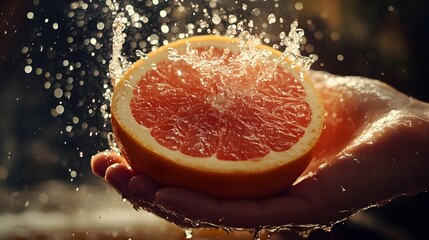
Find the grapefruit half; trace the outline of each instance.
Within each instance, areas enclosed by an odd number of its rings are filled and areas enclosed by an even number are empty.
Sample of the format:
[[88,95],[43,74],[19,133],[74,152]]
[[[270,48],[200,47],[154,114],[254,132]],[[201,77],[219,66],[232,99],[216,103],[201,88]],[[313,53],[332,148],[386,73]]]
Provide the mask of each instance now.
[[[269,77],[260,78],[260,74],[266,74],[264,65],[246,58],[240,63],[250,63],[246,66],[234,66],[246,70],[238,74],[227,67],[238,63],[232,61],[244,49],[238,45],[240,39],[209,35],[193,37],[171,43],[148,54],[148,58],[139,60],[129,68],[114,88],[111,105],[112,125],[114,134],[122,153],[136,173],[146,175],[162,185],[186,188],[214,197],[224,199],[254,199],[267,197],[280,191],[291,185],[305,169],[311,159],[311,151],[322,131],[324,119],[323,105],[310,79],[297,67],[291,68],[290,60],[283,59]],[[281,57],[281,52],[267,46],[259,45],[256,50],[262,50],[271,62]],[[193,64],[183,58],[172,60],[171,51],[195,56]],[[204,61],[208,61],[209,65],[204,65]]]

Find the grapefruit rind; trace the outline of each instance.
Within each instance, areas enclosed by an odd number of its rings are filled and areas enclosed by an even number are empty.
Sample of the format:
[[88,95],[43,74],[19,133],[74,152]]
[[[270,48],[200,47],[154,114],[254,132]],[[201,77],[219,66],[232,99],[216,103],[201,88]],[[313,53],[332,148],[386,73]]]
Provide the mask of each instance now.
[[[131,113],[130,103],[133,96],[133,86],[136,86],[146,72],[152,70],[152,64],[168,59],[168,48],[173,48],[180,52],[184,52],[188,41],[194,48],[207,47],[229,48],[233,53],[239,50],[237,45],[238,39],[221,36],[213,36],[197,36],[177,41],[149,53],[147,59],[140,59],[129,68],[114,88],[111,108],[112,112],[112,124],[114,133],[122,152],[132,168],[135,172],[149,176],[157,182],[166,186],[182,187],[197,191],[214,197],[226,199],[239,199],[262,198],[275,193],[291,185],[305,169],[311,159],[311,150],[316,143],[322,131],[324,121],[324,114],[322,102],[314,87],[312,82],[306,74],[297,67],[287,69],[296,79],[300,79],[302,84],[306,91],[305,101],[310,105],[312,116],[303,136],[289,150],[282,152],[276,152],[272,151],[263,157],[242,161],[227,161],[217,159],[215,155],[202,158],[189,156],[177,151],[171,150],[159,144],[150,134],[150,129],[138,124]],[[272,57],[277,58],[281,57],[281,52],[261,44],[260,48],[265,48],[273,53]],[[288,67],[284,63],[282,67]]]

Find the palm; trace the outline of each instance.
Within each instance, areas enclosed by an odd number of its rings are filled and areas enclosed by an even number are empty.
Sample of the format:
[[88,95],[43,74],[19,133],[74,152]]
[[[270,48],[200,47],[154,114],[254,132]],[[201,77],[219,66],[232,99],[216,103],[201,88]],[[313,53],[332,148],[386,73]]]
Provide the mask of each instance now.
[[[93,161],[93,170],[104,177],[128,199],[136,205],[148,208],[159,215],[182,225],[189,225],[183,218],[197,220],[203,223],[233,227],[253,228],[263,226],[277,226],[289,224],[321,224],[336,221],[349,216],[358,210],[398,194],[426,190],[428,178],[424,172],[428,169],[429,121],[429,105],[411,99],[387,86],[377,81],[348,77],[338,77],[321,73],[313,73],[316,85],[324,100],[327,114],[326,125],[319,142],[315,147],[313,160],[295,185],[271,198],[255,201],[224,201],[210,198],[200,194],[179,188],[160,188],[154,183],[143,176],[135,176],[121,158],[103,158]],[[180,215],[174,216],[161,210],[154,205],[160,205],[165,209],[170,209]],[[104,170],[113,162],[122,162],[108,168],[105,175]]]

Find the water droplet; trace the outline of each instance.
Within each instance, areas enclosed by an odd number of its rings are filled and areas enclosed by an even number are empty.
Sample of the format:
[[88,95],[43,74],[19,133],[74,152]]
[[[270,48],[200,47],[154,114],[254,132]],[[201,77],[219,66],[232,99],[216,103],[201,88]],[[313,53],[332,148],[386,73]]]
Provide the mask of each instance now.
[[170,29],[169,28],[168,26],[164,24],[164,25],[161,26],[161,32],[166,33],[168,33]]
[[34,13],[32,12],[28,12],[27,14],[27,18],[31,20],[34,19]]
[[193,235],[193,230],[192,228],[188,228],[184,230],[185,239],[192,239]]
[[145,59],[148,59],[148,55],[142,51],[140,50],[136,50],[136,52],[135,52],[137,57]]
[[276,16],[273,14],[269,14],[267,18],[269,24],[272,24],[276,22]]
[[70,177],[72,178],[76,178],[77,176],[77,172],[75,170],[71,170],[73,171],[70,171]]
[[54,96],[57,98],[61,98],[63,95],[63,90],[60,88],[58,88],[54,90]]
[[32,72],[32,66],[28,65],[27,66],[26,65],[24,69],[25,73],[27,73],[28,74]]
[[38,197],[39,202],[42,204],[47,204],[49,200],[49,197],[47,193],[40,193]]
[[151,34],[147,39],[151,45],[155,45],[159,43],[159,35],[155,34]]
[[294,6],[296,10],[300,11],[303,10],[304,6],[302,2],[296,2]]
[[233,14],[229,15],[228,20],[229,23],[231,24],[236,23],[238,19],[236,15],[231,15]]
[[221,19],[219,15],[215,14],[212,18],[212,20],[213,24],[217,24],[216,25],[220,23],[221,21]]
[[259,16],[261,12],[259,8],[254,8],[251,13],[253,16]]

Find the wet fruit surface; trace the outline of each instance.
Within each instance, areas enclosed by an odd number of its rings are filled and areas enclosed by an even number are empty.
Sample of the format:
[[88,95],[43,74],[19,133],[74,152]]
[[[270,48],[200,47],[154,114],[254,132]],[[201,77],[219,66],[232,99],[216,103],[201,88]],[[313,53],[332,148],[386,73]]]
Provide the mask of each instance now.
[[[301,84],[285,70],[279,67],[272,78],[255,85],[255,76],[241,76],[239,80],[233,76],[220,76],[216,79],[207,79],[185,62],[164,61],[157,64],[156,68],[146,73],[134,89],[134,96],[131,102],[132,113],[137,122],[151,129],[151,134],[160,144],[173,150],[178,150],[187,155],[198,157],[205,157],[215,155],[218,159],[227,160],[245,160],[257,157],[262,157],[271,151],[285,151],[298,141],[311,119],[311,108],[305,100],[305,91]],[[224,90],[226,84],[236,84],[254,84],[249,91],[233,93]],[[248,86],[240,86],[241,90]]]

